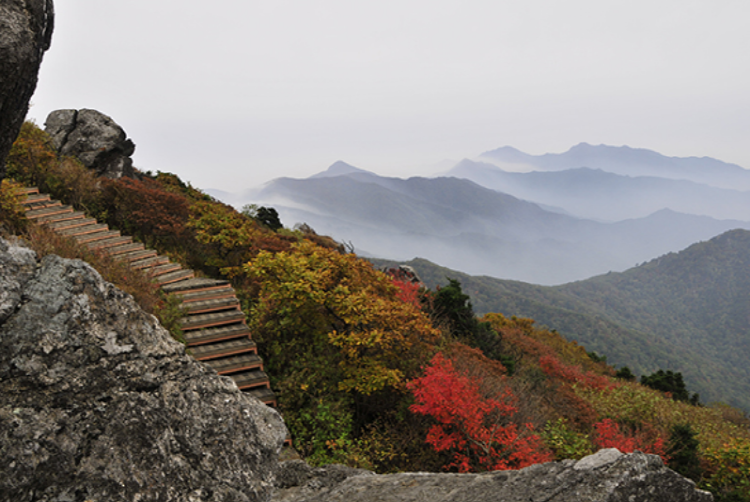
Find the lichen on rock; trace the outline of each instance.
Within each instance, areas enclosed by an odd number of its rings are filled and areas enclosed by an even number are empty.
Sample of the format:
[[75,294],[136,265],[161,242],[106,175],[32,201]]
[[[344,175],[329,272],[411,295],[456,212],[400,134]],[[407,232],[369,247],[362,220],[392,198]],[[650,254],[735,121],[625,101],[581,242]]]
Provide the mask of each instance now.
[[0,239],[0,473],[0,501],[154,500],[247,501],[267,500],[271,492],[278,454],[287,432],[278,412],[237,389],[235,384],[186,354],[183,346],[173,340],[154,317],[142,311],[128,295],[102,280],[98,273],[84,262],[49,256],[37,263],[35,254],[23,248]]

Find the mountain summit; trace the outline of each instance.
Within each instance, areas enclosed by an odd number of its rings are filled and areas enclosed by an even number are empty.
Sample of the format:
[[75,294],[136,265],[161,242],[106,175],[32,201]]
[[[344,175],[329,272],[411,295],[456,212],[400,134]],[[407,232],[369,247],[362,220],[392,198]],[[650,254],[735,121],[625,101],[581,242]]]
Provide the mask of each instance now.
[[309,178],[322,178],[340,176],[358,173],[373,174],[368,171],[355,167],[342,161],[337,161],[330,166],[327,170],[311,176]]

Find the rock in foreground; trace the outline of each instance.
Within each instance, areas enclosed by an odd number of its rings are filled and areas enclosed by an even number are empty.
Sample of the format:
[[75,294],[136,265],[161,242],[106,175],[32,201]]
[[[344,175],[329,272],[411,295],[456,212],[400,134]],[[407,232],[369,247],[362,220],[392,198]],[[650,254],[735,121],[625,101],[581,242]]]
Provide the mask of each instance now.
[[549,501],[566,502],[705,502],[714,500],[711,494],[696,489],[694,483],[665,467],[659,457],[638,452],[625,455],[614,449],[607,449],[578,461],[569,460],[536,465],[517,471],[501,471],[479,474],[452,474],[410,473],[386,475],[366,474],[342,467],[312,469],[297,461],[285,462],[279,474],[278,485],[280,489],[273,497],[273,502],[507,502]]
[[153,317],[140,310],[132,298],[105,281],[86,263],[49,256],[38,263],[33,252],[0,240],[0,501],[12,501],[260,501],[269,498],[278,454],[287,432],[277,412],[238,390],[230,379],[221,377],[186,354],[182,345],[174,341]]

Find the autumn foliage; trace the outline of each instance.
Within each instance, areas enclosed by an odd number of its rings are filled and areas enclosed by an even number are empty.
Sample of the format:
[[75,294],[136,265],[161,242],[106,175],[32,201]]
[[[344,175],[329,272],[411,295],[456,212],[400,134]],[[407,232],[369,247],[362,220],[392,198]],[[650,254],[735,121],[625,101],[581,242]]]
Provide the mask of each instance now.
[[640,430],[626,432],[621,425],[608,417],[594,425],[596,445],[600,448],[616,448],[624,453],[628,453],[638,450],[643,452],[661,456],[664,461],[668,461],[668,457],[666,453],[666,445],[665,440],[657,435],[654,431]]
[[451,451],[454,459],[447,467],[456,469],[460,472],[521,468],[536,463],[552,460],[551,453],[545,449],[539,436],[533,433],[531,425],[518,426],[509,420],[516,410],[514,404],[515,398],[508,387],[500,396],[484,397],[480,391],[480,384],[477,380],[457,371],[450,359],[438,353],[433,358],[422,376],[409,383],[408,388],[413,392],[416,402],[410,409],[414,412],[431,416],[437,423],[430,428],[426,440],[436,451]]
[[[687,463],[673,430],[691,430],[691,475],[701,487],[713,491],[717,501],[750,501],[750,421],[746,413],[723,405],[676,401],[658,385],[646,386],[616,378],[614,368],[554,330],[536,326],[532,319],[491,312],[478,320],[457,279],[432,292],[405,275],[382,273],[339,243],[300,222],[292,230],[236,211],[168,173],[140,173],[138,179],[101,180],[74,158],[57,155],[46,134],[32,123],[25,123],[8,159],[8,175],[20,183],[33,186],[103,221],[203,275],[231,280],[241,301],[297,451],[312,465],[335,462],[382,471],[451,469],[460,472],[518,468],[552,459],[581,458],[603,447],[658,454],[676,470]],[[40,255],[52,252],[91,261],[106,278],[137,297],[145,307],[176,327],[180,312],[167,299],[157,295],[151,282],[116,263],[26,222],[18,204],[23,195],[9,179],[0,186],[0,231],[21,234]]]

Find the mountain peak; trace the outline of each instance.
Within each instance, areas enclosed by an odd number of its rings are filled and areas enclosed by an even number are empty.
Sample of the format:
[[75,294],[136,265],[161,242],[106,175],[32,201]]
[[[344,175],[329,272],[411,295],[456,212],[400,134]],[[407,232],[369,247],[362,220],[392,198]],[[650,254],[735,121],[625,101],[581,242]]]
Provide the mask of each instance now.
[[357,173],[364,173],[373,174],[368,171],[358,168],[339,160],[334,163],[325,171],[315,174],[309,178],[316,178],[331,177],[347,175]]
[[485,152],[480,155],[480,158],[489,158],[506,162],[515,163],[522,163],[533,157],[530,155],[510,146],[504,146],[499,148]]

